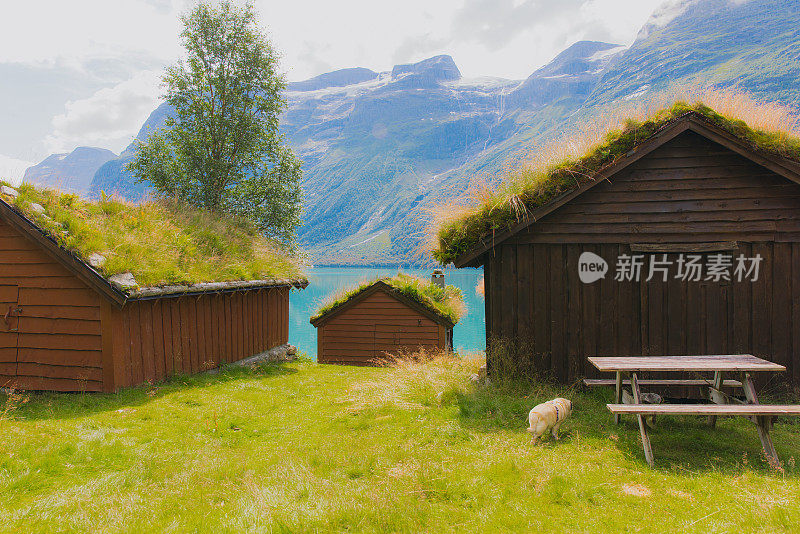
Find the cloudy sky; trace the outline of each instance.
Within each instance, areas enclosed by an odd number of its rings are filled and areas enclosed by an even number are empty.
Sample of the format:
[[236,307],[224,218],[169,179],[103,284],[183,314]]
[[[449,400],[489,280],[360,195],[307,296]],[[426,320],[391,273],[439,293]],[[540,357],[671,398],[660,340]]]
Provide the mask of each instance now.
[[[180,15],[194,4],[189,0],[0,0],[0,149],[0,172],[15,172],[53,152],[66,152],[84,144],[121,152],[159,101],[159,76],[164,67],[179,58]],[[390,70],[394,64],[411,62],[442,53],[451,54],[466,77],[493,76],[523,79],[574,41],[586,39],[630,44],[660,0],[256,0],[263,27],[282,56],[282,68],[291,82],[339,68],[362,66],[378,71]]]

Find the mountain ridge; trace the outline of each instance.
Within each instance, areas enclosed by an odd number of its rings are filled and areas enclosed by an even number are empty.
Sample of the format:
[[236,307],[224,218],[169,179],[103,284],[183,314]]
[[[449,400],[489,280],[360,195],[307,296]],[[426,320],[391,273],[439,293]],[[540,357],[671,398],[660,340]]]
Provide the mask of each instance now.
[[[572,124],[611,106],[649,97],[677,83],[691,85],[702,81],[713,87],[742,87],[760,97],[800,105],[800,11],[797,0],[752,0],[737,3],[726,0],[684,0],[667,2],[654,12],[630,47],[595,41],[578,41],[522,81],[497,78],[465,79],[451,56],[441,55],[380,72],[358,67],[334,71],[288,85],[285,96],[289,105],[281,120],[281,130],[304,163],[305,221],[297,237],[318,264],[419,263],[430,261],[422,252],[428,208],[443,198],[461,194],[475,175],[493,176],[536,144],[546,143]],[[123,167],[133,154],[134,142],[117,158],[104,163],[95,173],[89,194],[116,191],[132,199],[146,194],[146,186],[134,183]],[[152,113],[136,137],[141,141],[163,122],[169,110],[164,103]]]

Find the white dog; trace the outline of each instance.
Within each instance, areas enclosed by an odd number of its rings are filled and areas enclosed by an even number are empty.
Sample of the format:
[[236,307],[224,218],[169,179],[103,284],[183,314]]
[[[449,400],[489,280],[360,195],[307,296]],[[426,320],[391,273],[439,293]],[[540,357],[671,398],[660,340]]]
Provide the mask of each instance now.
[[558,435],[559,429],[564,420],[572,413],[572,404],[570,400],[562,398],[557,398],[535,406],[529,413],[529,427],[527,431],[533,434],[532,442],[534,443],[550,429],[553,437],[557,440],[559,439]]

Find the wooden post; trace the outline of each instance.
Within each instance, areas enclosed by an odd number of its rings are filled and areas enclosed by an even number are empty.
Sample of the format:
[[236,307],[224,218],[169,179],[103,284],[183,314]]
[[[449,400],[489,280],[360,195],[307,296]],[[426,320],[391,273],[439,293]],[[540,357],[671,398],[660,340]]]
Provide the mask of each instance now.
[[[645,457],[650,467],[654,467],[654,458],[648,434],[644,416],[638,414],[637,416]],[[637,404],[641,404],[641,396],[638,381],[637,373],[631,373],[631,383],[634,400]]]
[[[618,405],[621,403],[622,395],[623,379],[621,371],[616,371],[616,391],[615,401]],[[621,418],[620,414],[614,414],[614,418],[615,424],[619,424]]]
[[[722,389],[723,379],[723,375],[722,371],[715,371],[714,378],[713,389],[719,391]],[[708,423],[711,428],[715,427],[717,416],[711,415],[708,418]],[[716,403],[718,399],[714,397],[714,396],[710,390],[709,395],[709,399]]]
[[[772,465],[779,465],[779,459],[773,443],[769,434],[771,423],[771,416],[756,416],[753,421],[756,423],[759,435],[765,455]],[[743,388],[747,399],[750,404],[759,404],[756,393],[755,388],[749,373],[744,373],[742,381]]]

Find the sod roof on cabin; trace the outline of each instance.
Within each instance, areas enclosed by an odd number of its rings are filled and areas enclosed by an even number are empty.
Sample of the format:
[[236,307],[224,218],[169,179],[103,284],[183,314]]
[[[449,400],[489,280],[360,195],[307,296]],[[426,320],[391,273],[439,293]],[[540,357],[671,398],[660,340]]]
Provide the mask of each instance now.
[[[223,217],[182,205],[160,202],[132,204],[106,197],[96,202],[87,201],[77,196],[26,184],[13,188],[7,183],[1,182],[0,199],[51,238],[63,249],[93,269],[126,294],[140,293],[143,289],[169,286],[189,291],[192,286],[203,289],[221,289],[211,283],[228,282],[247,287],[246,281],[305,284],[298,259],[258,233],[249,222],[227,216]],[[133,276],[133,285],[127,273]]]
[[628,120],[622,129],[608,132],[603,141],[582,157],[567,159],[530,175],[521,170],[514,174],[497,188],[493,196],[482,204],[471,206],[465,215],[441,223],[436,230],[436,248],[431,253],[441,264],[449,264],[479,246],[483,240],[498,232],[505,231],[526,220],[531,212],[542,207],[590,182],[595,182],[602,171],[634,153],[638,147],[675,122],[691,116],[698,117],[736,137],[755,152],[782,157],[800,163],[800,139],[784,132],[768,132],[752,128],[744,121],[725,116],[701,103],[690,105],[679,101],[671,107],[660,111],[643,121]]
[[347,288],[332,297],[318,309],[316,313],[310,318],[310,322],[315,323],[324,316],[328,316],[341,308],[378,283],[383,282],[393,291],[418,305],[436,317],[453,325],[457,323],[465,311],[461,290],[455,286],[447,285],[443,288],[423,279],[399,273],[392,277],[383,277],[367,281],[355,286]]

